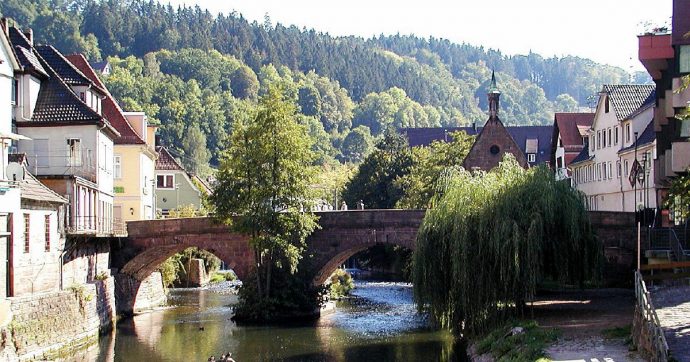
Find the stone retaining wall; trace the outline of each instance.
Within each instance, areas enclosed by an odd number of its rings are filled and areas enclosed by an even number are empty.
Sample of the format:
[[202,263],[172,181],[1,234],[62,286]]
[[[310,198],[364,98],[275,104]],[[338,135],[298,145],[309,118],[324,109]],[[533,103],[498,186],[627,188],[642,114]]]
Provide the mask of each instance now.
[[154,272],[141,282],[125,274],[121,273],[116,274],[117,313],[125,315],[131,315],[163,305],[167,300],[160,272]]
[[96,342],[99,332],[109,331],[115,321],[115,309],[114,278],[102,280],[61,291],[14,298],[10,298],[12,321],[0,330],[0,357],[9,360],[52,359],[59,355],[61,351],[70,350]]

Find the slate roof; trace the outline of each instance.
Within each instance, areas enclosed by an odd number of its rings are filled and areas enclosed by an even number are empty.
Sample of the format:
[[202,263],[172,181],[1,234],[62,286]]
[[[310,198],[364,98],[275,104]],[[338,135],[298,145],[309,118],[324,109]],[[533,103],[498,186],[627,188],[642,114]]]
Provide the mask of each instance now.
[[54,71],[66,84],[74,86],[75,85],[92,86],[92,81],[85,76],[82,72],[77,69],[58,51],[53,46],[47,45],[40,45],[33,47],[37,52],[50,66]]
[[14,27],[9,27],[9,38],[17,58],[22,68],[26,71],[33,71],[42,76],[47,76],[47,72],[43,67],[38,59],[31,50],[31,44],[23,33],[18,29]]
[[633,150],[637,146],[638,148],[651,143],[656,140],[656,133],[654,129],[654,123],[652,118],[640,136],[639,134],[637,141],[632,143],[631,145],[622,149],[618,152],[619,154],[628,151]]
[[67,60],[91,81],[96,85],[104,90],[105,98],[101,100],[102,112],[111,124],[121,135],[113,141],[116,144],[147,144],[135,131],[124,115],[122,110],[118,104],[97,75],[89,63],[82,54],[73,54],[66,56]]
[[[582,134],[579,129],[584,128],[589,129],[592,125],[594,117],[594,113],[555,113],[554,118],[555,127],[554,131],[558,131],[560,135],[562,144],[566,151],[580,151],[583,144]],[[554,136],[554,143],[557,139],[555,134]]]
[[588,142],[585,142],[585,144],[581,152],[571,161],[569,165],[572,165],[577,163],[586,161],[591,160],[592,157],[590,157],[589,152]]
[[[526,151],[526,147],[527,139],[538,139],[538,152],[536,156],[536,164],[547,163],[550,159],[551,140],[553,131],[553,126],[505,126],[508,132],[524,154]],[[406,136],[411,147],[422,146],[428,146],[434,141],[440,141],[449,140],[451,132],[464,131],[469,135],[476,135],[481,131],[482,127],[447,127],[445,128],[401,128],[400,132]]]
[[620,122],[631,117],[630,116],[643,106],[655,102],[655,85],[651,84],[652,85],[604,85],[602,91],[603,93],[607,93],[611,102],[617,118]]
[[155,163],[155,170],[160,171],[160,170],[167,171],[181,171],[186,172],[184,168],[170,153],[166,148],[162,146],[157,146],[156,151],[158,152],[159,156]]
[[41,202],[57,203],[62,204],[68,203],[68,200],[59,195],[35,178],[26,168],[26,154],[9,154],[8,156],[9,162],[16,162],[22,164],[25,176],[24,180],[18,182],[21,198],[24,199]]

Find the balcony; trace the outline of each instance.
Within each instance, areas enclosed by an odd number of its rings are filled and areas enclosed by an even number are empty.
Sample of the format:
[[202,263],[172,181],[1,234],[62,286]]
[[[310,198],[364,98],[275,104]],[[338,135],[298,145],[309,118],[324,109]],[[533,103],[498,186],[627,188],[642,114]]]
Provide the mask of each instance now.
[[66,228],[67,234],[72,235],[94,236],[98,237],[121,236],[126,236],[127,234],[125,222],[119,218],[109,218],[90,216],[77,216],[71,218]]
[[653,79],[657,80],[661,78],[663,70],[667,69],[668,65],[668,59],[673,59],[675,54],[671,41],[671,34],[646,34],[638,36],[639,43],[638,56],[639,59]]

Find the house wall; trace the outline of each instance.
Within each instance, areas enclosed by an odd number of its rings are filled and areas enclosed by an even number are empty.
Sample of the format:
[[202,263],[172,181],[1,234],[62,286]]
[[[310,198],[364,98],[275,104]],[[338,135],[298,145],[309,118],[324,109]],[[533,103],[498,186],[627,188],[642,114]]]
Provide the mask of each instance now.
[[175,185],[179,184],[179,189],[164,189],[156,188],[156,209],[168,210],[178,208],[176,207],[191,204],[198,210],[201,206],[201,193],[194,185],[189,177],[185,173],[177,171],[156,171],[156,175],[174,174],[174,183]]
[[91,282],[95,280],[97,276],[110,276],[109,261],[110,246],[108,240],[104,238],[94,238],[72,237],[68,236],[66,243],[65,253],[63,257],[63,272],[62,276],[63,288],[69,288],[75,285],[79,285]]
[[[98,160],[98,147],[100,143],[98,127],[94,125],[80,125],[78,126],[40,127],[19,127],[19,133],[32,139],[18,142],[18,152],[27,154],[29,170],[37,176],[48,175],[78,175],[97,183],[98,168],[103,166],[97,164]],[[81,139],[81,166],[70,166],[68,160],[68,146],[66,141],[71,138]],[[47,148],[43,154],[36,144],[38,140],[48,140]],[[46,161],[45,165],[37,164],[37,160],[43,155]]]
[[19,88],[18,93],[19,97],[15,111],[15,117],[19,120],[30,120],[31,117],[34,111],[40,89],[40,80],[32,75],[20,75],[18,84]]
[[[577,164],[572,167],[573,180],[576,188],[586,195],[590,210],[634,212],[636,207],[635,189],[630,185],[628,178],[635,156],[633,149],[624,153],[618,153],[621,149],[631,146],[635,143],[634,133],[641,134],[652,119],[654,110],[650,107],[633,118],[619,122],[612,105],[609,103],[609,112],[605,112],[607,96],[601,95],[592,128],[589,134],[589,154],[593,157],[592,161]],[[637,203],[644,203],[647,199],[646,207],[657,207],[656,190],[653,180],[654,172],[652,162],[648,162],[649,176],[645,187],[637,185],[638,194]],[[654,149],[655,143],[638,148],[638,161],[642,161],[642,154],[648,151],[651,158],[655,157]],[[626,136],[626,124],[630,124],[630,139]],[[609,142],[608,131],[611,130],[611,138]],[[618,133],[618,139],[616,143],[616,129]],[[604,142],[604,132],[606,132],[606,142]]]
[[121,156],[122,168],[122,177],[115,180],[115,188],[118,192],[115,195],[115,205],[120,207],[122,220],[127,221],[153,219],[155,215],[154,213],[153,202],[154,173],[155,161],[144,152],[145,148],[141,145],[115,145],[115,154]]
[[[25,200],[19,213],[15,213],[13,219],[13,229],[12,262],[13,276],[12,281],[14,296],[21,296],[44,292],[59,291],[61,286],[60,274],[61,262],[60,257],[64,248],[65,240],[58,230],[58,214],[57,205],[41,204]],[[49,231],[50,239],[49,248],[46,244],[46,234],[45,219],[47,215],[50,220]],[[27,249],[25,234],[25,214],[29,219],[29,241]]]

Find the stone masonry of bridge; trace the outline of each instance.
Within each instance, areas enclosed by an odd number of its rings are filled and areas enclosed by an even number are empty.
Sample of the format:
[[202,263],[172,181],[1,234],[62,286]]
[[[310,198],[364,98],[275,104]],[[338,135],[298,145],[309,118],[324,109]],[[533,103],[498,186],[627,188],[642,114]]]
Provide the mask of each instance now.
[[[121,270],[119,281],[130,280],[120,283],[118,296],[131,299],[124,303],[124,310],[130,310],[140,284],[170,256],[189,247],[197,247],[212,252],[233,269],[241,280],[248,276],[255,264],[254,255],[249,245],[247,236],[233,232],[225,225],[214,222],[212,218],[188,218],[128,222],[129,237],[111,245],[111,267]],[[309,259],[315,271],[313,282],[321,285],[332,272],[350,257],[379,243],[395,244],[414,250],[417,231],[424,217],[425,210],[353,210],[347,211],[317,212],[320,227],[307,238],[307,248],[304,258]],[[593,228],[604,244],[608,263],[617,264],[622,273],[626,275],[632,261],[630,255],[634,248],[634,219],[628,214],[592,212],[590,216]],[[608,254],[610,250],[614,251],[613,255]]]

